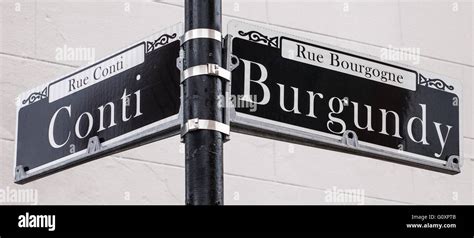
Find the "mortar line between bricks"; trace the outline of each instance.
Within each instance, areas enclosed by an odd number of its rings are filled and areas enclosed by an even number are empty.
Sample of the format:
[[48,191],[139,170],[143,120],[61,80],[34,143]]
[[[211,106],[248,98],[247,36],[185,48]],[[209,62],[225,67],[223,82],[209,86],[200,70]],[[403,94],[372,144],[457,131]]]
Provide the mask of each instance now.
[[[319,35],[347,41],[375,47],[382,48],[388,48],[383,46],[375,44],[351,39],[332,35],[323,33],[306,30],[299,28],[276,24],[259,20],[252,20],[242,17],[240,17],[223,13],[222,15],[231,18],[233,18],[247,21],[248,22],[254,22],[262,24],[265,24],[273,26],[280,27],[288,29],[302,32],[306,33]],[[420,54],[421,57],[425,57],[426,58],[443,62],[448,63],[474,68],[474,65],[443,59],[432,56],[431,56]],[[158,2],[154,1],[153,3],[158,4],[162,4],[177,7],[183,8],[185,7],[177,4],[162,2]]]
[[1,52],[0,51],[0,55],[8,56],[13,57],[30,60],[45,63],[57,65],[74,68],[78,68],[80,66],[66,64],[62,63],[58,63],[58,62],[41,59],[39,59],[27,56],[23,56],[9,53]]
[[[232,173],[224,172],[224,174],[228,176],[242,178],[252,180],[267,182],[273,183],[300,188],[308,189],[317,190],[324,192],[328,190],[327,189],[308,186],[291,183],[261,178],[257,178],[249,176],[241,175]],[[184,169],[184,166],[177,165],[166,163],[165,163],[150,161],[139,159],[129,157],[119,156],[111,156],[117,159],[131,160],[131,161],[155,164],[172,167],[182,169]],[[392,202],[401,203],[402,203],[407,205],[414,204],[409,202],[403,201],[394,200],[383,198],[372,196],[363,195],[365,196],[363,197],[379,200]]]

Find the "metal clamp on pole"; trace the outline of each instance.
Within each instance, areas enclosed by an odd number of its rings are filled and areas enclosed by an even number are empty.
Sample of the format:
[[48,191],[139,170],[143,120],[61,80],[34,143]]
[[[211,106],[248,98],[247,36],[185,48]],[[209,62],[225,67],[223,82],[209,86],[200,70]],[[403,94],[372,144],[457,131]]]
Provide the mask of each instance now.
[[194,39],[203,38],[213,39],[218,41],[222,41],[222,33],[218,31],[213,29],[201,28],[196,28],[198,29],[193,29],[186,32],[183,36],[181,42],[181,44],[184,44],[186,41]]
[[191,77],[201,75],[210,75],[217,76],[226,80],[229,81],[231,80],[231,72],[224,68],[223,68],[217,64],[212,64],[211,63],[207,64],[194,66],[184,70],[183,73],[183,77],[181,83],[185,80]]
[[230,126],[226,124],[217,121],[194,118],[187,121],[182,129],[181,133],[181,137],[182,137],[187,133],[191,131],[200,130],[212,130],[220,132],[226,135],[229,135],[230,131]]

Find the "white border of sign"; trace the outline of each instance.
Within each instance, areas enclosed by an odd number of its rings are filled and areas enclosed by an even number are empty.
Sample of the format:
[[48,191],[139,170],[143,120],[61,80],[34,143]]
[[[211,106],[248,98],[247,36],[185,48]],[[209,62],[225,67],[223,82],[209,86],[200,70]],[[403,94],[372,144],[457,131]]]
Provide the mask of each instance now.
[[[452,174],[459,173],[463,163],[462,126],[463,122],[462,107],[463,103],[462,98],[462,85],[457,81],[443,75],[424,70],[415,69],[409,66],[393,62],[389,62],[389,64],[413,70],[420,74],[426,75],[430,78],[443,78],[444,81],[454,86],[454,90],[450,92],[456,95],[459,100],[459,136],[460,152],[458,164],[448,160],[447,162],[405,151],[386,147],[375,144],[362,141],[359,140],[356,147],[345,144],[343,136],[318,131],[275,121],[237,112],[232,109],[231,122],[231,130],[236,132],[286,141],[312,146],[326,148],[330,147],[334,149],[362,155],[367,155],[390,161]],[[263,41],[258,42],[267,46],[270,38],[277,37],[279,44],[281,36],[299,40],[355,55],[359,55],[363,57],[380,61],[381,60],[367,54],[358,52],[300,37],[248,23],[236,20],[231,20],[228,24],[227,31],[234,37],[248,40],[248,36],[243,36],[239,34],[240,30],[247,32],[256,31],[268,37],[266,43]],[[273,29],[278,27],[271,26]]]
[[[14,180],[15,183],[25,183],[29,181],[46,175],[62,169],[62,168],[96,159],[90,157],[95,154],[97,158],[105,156],[113,152],[118,153],[123,149],[113,149],[119,146],[125,146],[133,142],[138,141],[136,145],[131,145],[125,149],[128,149],[180,134],[180,121],[179,113],[135,130],[101,143],[101,149],[94,153],[88,154],[86,149],[82,150],[24,172],[26,173],[18,179],[17,163],[17,145],[18,141],[15,141],[14,160],[13,168]],[[119,52],[126,51],[143,44],[145,52],[148,40],[152,42],[164,34],[170,35],[176,33],[176,37],[170,39],[165,45],[178,40],[183,33],[183,24],[180,22],[151,35],[146,37],[139,41],[114,53],[102,58],[95,62],[100,62],[112,57]],[[30,105],[30,103],[24,104],[21,102],[28,99],[31,94],[38,92],[54,83],[56,83],[78,72],[87,68],[97,63],[92,63],[79,68],[73,72],[65,75],[64,76],[22,93],[16,99],[16,126],[15,131],[16,139],[18,136],[18,116],[19,110],[23,107]],[[153,136],[153,139],[147,139],[145,142],[144,139]],[[158,45],[153,50],[163,46]],[[87,157],[89,159],[84,161]]]

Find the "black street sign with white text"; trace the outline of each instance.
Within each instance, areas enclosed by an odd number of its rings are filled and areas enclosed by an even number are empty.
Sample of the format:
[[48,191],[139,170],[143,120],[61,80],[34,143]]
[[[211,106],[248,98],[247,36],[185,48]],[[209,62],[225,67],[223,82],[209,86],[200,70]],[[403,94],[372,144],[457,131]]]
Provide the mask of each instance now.
[[118,151],[179,133],[179,125],[178,114],[180,105],[179,72],[176,66],[176,59],[179,54],[179,37],[182,33],[182,24],[177,24],[111,56],[94,63],[60,79],[24,93],[17,100],[17,133],[15,182],[24,183],[47,174]]
[[239,65],[232,73],[232,90],[236,113],[232,121],[232,130],[282,140],[316,146],[333,148],[354,153],[373,155],[380,158],[402,163],[449,173],[460,173],[461,140],[460,87],[455,81],[426,72],[409,68],[338,48],[304,40],[260,27],[233,21],[228,26],[229,34],[234,35],[232,53],[239,58]]

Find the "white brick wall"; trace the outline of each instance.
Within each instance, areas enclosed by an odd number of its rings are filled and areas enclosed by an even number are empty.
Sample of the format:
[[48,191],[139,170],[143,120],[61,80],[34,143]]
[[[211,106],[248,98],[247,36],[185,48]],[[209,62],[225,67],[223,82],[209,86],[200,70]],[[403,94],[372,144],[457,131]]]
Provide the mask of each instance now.
[[[276,29],[379,57],[381,47],[420,47],[422,57],[418,68],[431,71],[457,79],[463,84],[464,164],[461,175],[448,175],[391,163],[375,159],[232,133],[231,141],[225,144],[225,204],[325,204],[325,191],[334,187],[345,189],[364,189],[366,204],[473,204],[474,134],[474,118],[473,3],[469,1],[364,1],[338,1],[303,1],[223,0],[224,30],[230,19],[270,24]],[[183,20],[183,1],[19,1],[1,0],[0,9],[0,188],[33,188],[38,190],[39,204],[184,204],[184,155],[180,150],[179,138],[174,137],[79,166],[22,186],[14,185],[12,172],[14,140],[15,114],[14,99],[20,92],[63,75],[86,63],[82,61],[57,61],[55,57],[57,47],[93,47],[98,59],[165,27]],[[130,3],[130,12],[124,11],[126,3]],[[21,11],[15,11],[15,4],[20,4]]]

